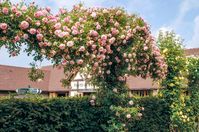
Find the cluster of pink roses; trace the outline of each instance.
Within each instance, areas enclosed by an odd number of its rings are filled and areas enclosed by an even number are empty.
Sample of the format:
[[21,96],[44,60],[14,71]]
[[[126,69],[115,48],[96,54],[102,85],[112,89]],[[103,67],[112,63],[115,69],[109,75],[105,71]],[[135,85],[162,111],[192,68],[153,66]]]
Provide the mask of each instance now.
[[[28,7],[24,6],[20,9],[17,5],[1,6],[1,14],[10,17],[16,16],[13,19],[17,19],[21,16],[18,23],[12,23],[18,26],[16,29],[12,29],[16,34],[13,36],[7,36],[6,32],[9,27],[7,21],[0,23],[0,34],[9,38],[13,43],[19,42],[23,39],[35,45],[31,47],[39,47],[39,53],[55,60],[61,60],[60,64],[69,69],[82,66],[86,63],[91,66],[90,72],[95,75],[110,75],[112,66],[126,68],[126,73],[130,74],[132,70],[138,71],[137,74],[143,77],[162,78],[165,74],[164,70],[166,66],[158,48],[155,46],[153,38],[151,36],[148,26],[142,19],[135,16],[130,16],[120,9],[92,8],[86,9],[78,5],[73,7],[75,8],[69,12],[61,8],[59,15],[52,15],[49,8],[41,9],[35,9],[33,4]],[[31,14],[25,14],[28,9]],[[122,21],[126,17],[126,22]],[[119,80],[123,81],[121,76]],[[122,19],[117,19],[121,17]],[[37,53],[38,49],[36,49]]]

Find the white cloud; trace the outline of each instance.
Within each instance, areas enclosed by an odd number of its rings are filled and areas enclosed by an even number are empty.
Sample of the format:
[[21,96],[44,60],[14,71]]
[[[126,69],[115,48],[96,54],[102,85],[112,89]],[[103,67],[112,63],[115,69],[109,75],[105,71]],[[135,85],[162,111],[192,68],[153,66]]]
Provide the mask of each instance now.
[[199,8],[199,1],[197,0],[183,0],[183,1],[180,6],[179,13],[179,14],[172,24],[172,27],[175,29],[177,29],[182,26],[184,22],[182,21],[184,21],[184,17],[186,16],[189,11],[194,9]]
[[153,34],[157,36],[157,32],[161,31],[159,30],[168,31],[174,31],[179,37],[181,36],[178,31],[183,29],[180,28],[184,27],[183,30],[186,30],[185,26],[186,27],[189,27],[194,26],[193,36],[192,36],[191,40],[185,40],[186,44],[187,43],[186,47],[190,48],[191,47],[199,47],[199,16],[195,18],[195,19],[194,23],[189,20],[191,22],[187,22],[185,19],[189,12],[195,9],[198,9],[199,7],[199,1],[197,0],[183,0],[180,5],[178,15],[171,23],[171,24],[161,27]]
[[199,16],[197,16],[194,21],[194,30],[192,38],[188,43],[188,46],[187,47],[191,48],[195,47],[199,47]]

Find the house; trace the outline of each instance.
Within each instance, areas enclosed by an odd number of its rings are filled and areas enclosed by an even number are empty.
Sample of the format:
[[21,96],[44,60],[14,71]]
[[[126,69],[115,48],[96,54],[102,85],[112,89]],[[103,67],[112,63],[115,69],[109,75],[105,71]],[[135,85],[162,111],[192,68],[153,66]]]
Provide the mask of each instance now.
[[[30,68],[17,67],[13,66],[0,65],[0,96],[3,95],[7,95],[10,93],[17,93],[15,92],[17,88],[24,88],[29,86],[41,89],[43,95],[51,97],[64,96],[81,96],[88,95],[96,91],[97,87],[86,83],[83,77],[79,74],[77,74],[77,75],[71,83],[71,87],[63,87],[60,81],[60,80],[64,78],[64,73],[63,69],[54,68],[51,66],[45,66],[41,68],[45,75],[43,81],[33,82],[29,80],[28,75]],[[129,89],[132,94],[135,94],[141,96],[154,95],[158,94],[159,86],[157,82],[153,82],[151,78],[145,79],[140,78],[142,77],[135,77],[131,76],[127,78],[126,82]],[[199,55],[199,48],[195,48],[191,49],[186,49],[185,52],[186,56],[194,56],[198,57]]]
[[[43,80],[41,81],[33,82],[29,80],[28,75],[30,68],[16,67],[14,66],[0,65],[0,96],[3,95],[7,95],[10,93],[17,93],[15,92],[17,88],[22,88],[33,87],[41,89],[43,95],[51,97],[64,96],[77,96],[75,95],[81,96],[88,95],[96,91],[97,87],[90,84],[87,84],[86,82],[81,75],[82,74],[77,74],[77,75],[71,83],[71,87],[63,87],[60,81],[60,80],[64,78],[64,76],[63,69],[54,68],[51,66],[45,66],[41,68],[45,75]],[[133,94],[137,94],[141,96],[144,96],[152,94],[158,90],[158,85],[153,83],[151,79],[146,79],[146,80],[139,77],[131,77],[127,78],[127,84],[132,92]]]

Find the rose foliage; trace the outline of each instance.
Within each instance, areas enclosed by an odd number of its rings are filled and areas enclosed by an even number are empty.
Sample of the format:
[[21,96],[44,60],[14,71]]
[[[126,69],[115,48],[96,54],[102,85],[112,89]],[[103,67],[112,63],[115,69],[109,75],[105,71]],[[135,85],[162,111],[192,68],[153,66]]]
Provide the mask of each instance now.
[[[164,77],[164,72],[165,64],[158,48],[155,44],[154,40],[150,33],[149,26],[145,23],[143,19],[137,16],[127,14],[124,10],[117,8],[112,8],[108,9],[104,8],[85,8],[81,5],[76,5],[70,12],[65,9],[60,9],[59,13],[55,15],[51,13],[49,8],[40,8],[34,4],[26,5],[22,3],[15,5],[6,0],[0,3],[0,47],[5,46],[8,50],[11,56],[15,56],[18,55],[22,45],[27,45],[26,51],[30,56],[31,52],[35,61],[40,60],[44,58],[51,59],[54,64],[64,67],[67,76],[68,70],[75,73],[80,69],[86,67],[88,74],[92,75],[93,78],[97,76],[103,78],[113,74],[116,77],[115,80],[122,81],[123,74],[136,75],[140,75],[145,78],[147,77],[158,78]],[[71,80],[69,77],[67,81]]]

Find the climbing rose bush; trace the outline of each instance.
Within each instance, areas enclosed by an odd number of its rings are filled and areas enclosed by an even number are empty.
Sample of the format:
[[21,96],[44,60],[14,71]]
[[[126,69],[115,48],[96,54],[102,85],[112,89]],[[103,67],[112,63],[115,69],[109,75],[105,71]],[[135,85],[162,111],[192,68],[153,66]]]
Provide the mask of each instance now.
[[86,66],[91,76],[100,76],[102,77],[111,75],[114,71],[111,71],[112,67],[123,70],[120,72],[115,72],[118,81],[122,81],[124,74],[141,76],[144,78],[148,77],[155,78],[163,78],[165,75],[165,68],[166,66],[158,48],[155,43],[154,38],[152,37],[148,26],[143,19],[135,15],[130,15],[120,8],[112,8],[108,9],[104,8],[85,8],[81,5],[75,5],[71,11],[67,11],[65,8],[60,9],[59,13],[55,15],[50,12],[50,8],[38,8],[34,3],[27,6],[23,3],[17,4],[16,5],[12,4],[8,1],[5,1],[0,4],[0,47],[5,46],[8,50],[11,56],[15,56],[19,54],[20,49],[22,45],[27,45],[26,52],[29,54],[33,53],[34,60],[42,60],[44,57],[52,60],[54,64],[59,66],[64,67],[65,71],[71,71],[75,73],[80,69]]
[[[109,108],[112,113],[109,117],[114,117],[109,121],[112,125],[117,124],[117,126],[107,130],[115,130],[127,131],[128,121],[132,118],[141,116],[140,110],[133,105],[129,106],[128,102],[130,99],[127,93],[127,87],[125,81],[127,76],[131,75],[145,78],[149,77],[155,79],[161,79],[165,77],[167,67],[154,40],[151,34],[149,26],[147,24],[142,18],[135,15],[128,15],[123,9],[117,8],[85,8],[80,4],[74,6],[72,10],[68,11],[62,7],[57,15],[50,12],[50,8],[40,8],[32,3],[29,5],[22,3],[14,5],[7,0],[0,3],[0,47],[5,46],[8,50],[11,56],[17,56],[23,45],[27,46],[25,50],[28,55],[32,55],[35,61],[41,61],[45,58],[51,60],[55,66],[64,68],[66,78],[61,81],[67,87],[78,72],[83,71],[86,79],[89,78],[91,82],[99,88],[97,99],[91,99],[90,102],[91,106],[95,107],[100,105],[104,105]],[[29,74],[29,77],[33,80],[37,80],[38,76],[34,72]],[[113,116],[113,114],[120,115],[122,116]],[[44,74],[37,72],[42,76]],[[34,67],[32,71],[36,71]],[[121,119],[125,117],[127,120]]]

